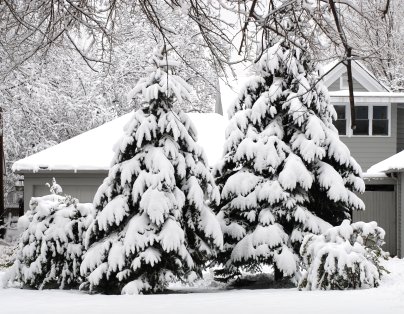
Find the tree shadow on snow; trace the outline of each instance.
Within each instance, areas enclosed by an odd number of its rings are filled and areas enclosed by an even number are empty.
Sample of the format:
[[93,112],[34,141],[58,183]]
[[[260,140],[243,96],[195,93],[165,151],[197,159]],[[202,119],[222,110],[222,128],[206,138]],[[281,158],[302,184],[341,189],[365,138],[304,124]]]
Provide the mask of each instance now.
[[224,292],[230,290],[247,290],[270,289],[283,289],[296,288],[296,286],[290,278],[284,278],[275,282],[273,274],[263,273],[259,274],[251,274],[245,275],[239,278],[232,280],[226,284],[215,281],[211,281],[204,286],[188,286],[178,287],[161,292],[161,294],[178,294],[201,293],[213,293]]

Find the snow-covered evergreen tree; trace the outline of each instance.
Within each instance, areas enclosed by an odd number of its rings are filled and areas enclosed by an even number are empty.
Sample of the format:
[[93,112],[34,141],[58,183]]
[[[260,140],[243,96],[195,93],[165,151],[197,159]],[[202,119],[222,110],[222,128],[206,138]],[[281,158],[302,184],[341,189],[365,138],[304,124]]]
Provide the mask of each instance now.
[[30,209],[19,220],[19,228],[25,229],[21,236],[18,246],[16,260],[11,268],[5,275],[3,279],[5,285],[14,283],[38,289],[55,288],[70,288],[77,287],[82,283],[83,279],[80,274],[80,266],[84,250],[83,240],[85,232],[93,219],[93,205],[79,202],[70,196],[61,196],[53,194],[41,197],[33,197],[30,202]]
[[306,235],[301,246],[301,254],[303,258],[303,264],[306,270],[299,284],[299,289],[314,290],[320,289],[325,290],[334,290],[368,288],[376,287],[379,285],[381,276],[387,270],[381,265],[381,261],[388,256],[381,248],[384,243],[385,232],[382,228],[378,227],[376,222],[365,223],[361,221],[351,224],[349,220],[344,220],[341,225],[331,228],[321,235]]
[[170,59],[164,48],[155,50],[151,60],[152,67],[148,76],[139,80],[129,96],[140,94],[147,103],[143,108],[135,112],[132,119],[125,128],[125,134],[115,148],[116,154],[108,176],[98,190],[94,199],[97,215],[87,234],[87,245],[89,249],[84,258],[81,268],[83,274],[87,275],[90,289],[110,293],[121,293],[130,294],[155,292],[165,288],[170,280],[176,279],[185,280],[198,277],[207,260],[215,255],[217,249],[221,248],[223,241],[220,225],[210,206],[219,202],[219,192],[208,166],[206,157],[202,149],[196,142],[196,131],[187,115],[174,108],[175,103],[189,98],[191,88],[183,79],[175,74],[176,61]]
[[295,271],[299,246],[306,232],[319,233],[349,217],[350,210],[363,209],[364,205],[353,191],[365,191],[360,167],[351,156],[347,147],[339,140],[338,133],[332,122],[337,116],[330,102],[326,87],[318,81],[321,74],[310,58],[310,54],[284,41],[279,41],[265,51],[256,65],[256,72],[242,89],[237,100],[231,108],[229,114],[231,118],[226,134],[225,153],[223,160],[216,168],[215,176],[221,189],[220,215],[226,248],[218,260],[224,267],[216,273],[224,278],[237,275],[240,267],[255,269],[262,263],[272,264],[284,274],[289,275]]

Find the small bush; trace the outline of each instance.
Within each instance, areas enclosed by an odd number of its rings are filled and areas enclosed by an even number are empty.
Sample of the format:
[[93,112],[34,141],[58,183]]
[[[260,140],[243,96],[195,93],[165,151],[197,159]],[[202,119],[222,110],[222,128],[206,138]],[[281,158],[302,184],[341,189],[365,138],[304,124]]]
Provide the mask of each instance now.
[[378,287],[382,273],[386,271],[380,264],[382,259],[388,256],[381,248],[384,242],[385,231],[374,222],[367,223],[361,222],[350,224],[350,221],[346,220],[339,226],[331,228],[323,234],[319,235],[307,235],[304,239],[300,251],[303,261],[303,265],[306,269],[300,281],[299,285],[299,289],[312,290],[320,289],[325,290],[336,290],[365,288]]
[[3,285],[18,284],[38,289],[49,288],[67,288],[79,286],[83,279],[80,275],[80,264],[85,250],[82,242],[83,234],[92,220],[93,204],[81,204],[75,199],[70,196],[61,197],[55,194],[42,197],[32,198],[30,202],[30,209],[19,221],[19,227],[25,229],[20,238],[16,260],[11,268],[4,277]]
[[17,247],[16,245],[8,245],[0,243],[0,270],[6,269],[12,265],[16,259]]

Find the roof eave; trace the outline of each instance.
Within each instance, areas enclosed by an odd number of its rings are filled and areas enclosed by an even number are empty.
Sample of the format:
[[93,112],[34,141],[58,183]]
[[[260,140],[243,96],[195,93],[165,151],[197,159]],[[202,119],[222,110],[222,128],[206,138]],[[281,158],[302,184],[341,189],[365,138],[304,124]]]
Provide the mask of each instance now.
[[37,170],[29,169],[21,169],[13,171],[13,173],[21,175],[40,174],[56,174],[54,173],[63,174],[104,174],[108,172],[108,169],[79,169],[75,170],[59,169],[41,169]]

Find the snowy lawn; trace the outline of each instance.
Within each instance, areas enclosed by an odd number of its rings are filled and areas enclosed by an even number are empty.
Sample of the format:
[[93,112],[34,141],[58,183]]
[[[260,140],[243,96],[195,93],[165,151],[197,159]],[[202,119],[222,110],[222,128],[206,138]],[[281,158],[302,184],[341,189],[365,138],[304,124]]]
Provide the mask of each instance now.
[[186,289],[176,289],[172,293],[159,295],[119,296],[91,295],[77,291],[46,290],[42,291],[15,289],[0,289],[0,314],[17,313],[39,313],[43,314],[84,313],[142,313],[146,314],[159,313],[191,314],[238,313],[283,313],[317,313],[326,314],[335,313],[342,314],[355,313],[359,314],[386,313],[404,313],[404,259],[392,259],[384,265],[392,272],[385,276],[380,287],[376,289],[349,291],[299,291],[295,288],[287,289],[241,289],[227,290],[198,287]]

